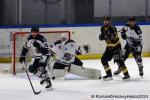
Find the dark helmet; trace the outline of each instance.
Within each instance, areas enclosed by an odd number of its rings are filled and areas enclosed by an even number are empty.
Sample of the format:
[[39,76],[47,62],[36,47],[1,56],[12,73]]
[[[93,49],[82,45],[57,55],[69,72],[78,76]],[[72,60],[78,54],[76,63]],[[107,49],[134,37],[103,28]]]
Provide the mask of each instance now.
[[136,20],[135,16],[131,16],[130,18],[129,16],[129,21],[136,21]]
[[104,15],[103,20],[110,20],[112,19],[108,16],[105,16]]
[[39,27],[35,26],[34,25],[31,29],[31,32],[39,32]]

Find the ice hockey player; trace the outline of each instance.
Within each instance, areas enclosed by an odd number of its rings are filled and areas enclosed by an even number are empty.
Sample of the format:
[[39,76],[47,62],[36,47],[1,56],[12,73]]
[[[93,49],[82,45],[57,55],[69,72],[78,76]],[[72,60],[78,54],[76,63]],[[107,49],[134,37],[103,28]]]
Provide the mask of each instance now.
[[[144,72],[143,74],[143,66],[141,52],[142,54],[142,32],[140,28],[136,23],[136,18],[134,16],[130,16],[132,17],[129,17],[129,19],[128,23],[124,26],[122,30],[121,35],[124,40],[126,40],[126,44],[123,51],[123,60],[125,61],[128,57],[130,53],[132,53],[134,57],[134,59],[135,59],[139,69],[139,75],[142,76],[143,76]],[[116,75],[117,75],[121,72],[119,67],[118,70],[113,73]]]
[[34,56],[32,58],[31,65],[30,63],[28,70],[29,68],[29,72],[34,73],[32,74],[39,76],[37,77],[41,78],[40,84],[43,85],[44,85],[45,82],[46,84],[45,88],[47,89],[51,87],[52,86],[50,78],[46,70],[46,67],[50,58],[51,54],[51,52],[49,50],[46,38],[39,33],[39,27],[35,26],[34,25],[31,29],[31,33],[30,34],[26,40],[26,41],[21,52],[20,58],[19,59],[20,63],[22,63],[26,61],[26,57],[27,53],[29,50],[29,48],[32,48],[34,53]]
[[[74,40],[68,38],[67,34],[63,33],[61,36],[60,40],[57,40],[57,41],[53,43],[53,46],[51,50],[56,54],[57,58],[57,59],[53,66],[54,73],[57,79],[58,78],[65,77],[65,73],[66,71],[73,74],[84,77],[89,78],[98,79],[100,75],[100,70],[98,70],[90,68],[85,68],[83,67],[83,63],[80,59],[76,57],[77,54],[81,54],[80,50],[81,50],[77,44]],[[85,52],[89,52],[90,48],[89,45],[85,44],[83,47],[85,50]]]
[[103,24],[104,24],[101,28],[101,35],[100,33],[99,38],[102,42],[102,40],[105,40],[107,47],[106,45],[106,49],[101,59],[101,61],[106,73],[106,76],[103,76],[103,79],[106,80],[112,80],[113,78],[112,79],[112,74],[111,69],[108,63],[108,61],[110,61],[113,57],[115,64],[116,62],[119,68],[120,68],[124,75],[124,77],[122,78],[124,81],[128,81],[130,78],[127,67],[125,65],[122,59],[122,55],[121,54],[122,50],[121,48],[121,44],[119,40],[119,38],[117,34],[117,30],[115,26],[111,25],[111,18],[108,16],[104,16],[103,20]]

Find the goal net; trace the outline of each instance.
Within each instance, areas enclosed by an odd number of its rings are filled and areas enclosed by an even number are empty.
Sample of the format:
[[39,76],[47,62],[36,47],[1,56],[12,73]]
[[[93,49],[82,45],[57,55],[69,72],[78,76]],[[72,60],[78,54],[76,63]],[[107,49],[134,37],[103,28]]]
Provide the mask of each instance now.
[[[15,32],[13,35],[13,44],[12,59],[12,66],[10,72],[11,70],[11,73],[15,74],[19,72],[22,72],[23,71],[23,67],[22,66],[19,62],[19,60],[20,54],[26,39],[30,33],[31,32]],[[46,32],[39,32],[47,39],[49,47],[50,45],[50,44],[59,39],[60,39],[60,35],[66,33],[64,34],[68,34],[68,38],[70,38],[70,32],[68,31],[48,31]],[[33,54],[32,50],[29,50],[26,57],[26,64],[29,64],[31,60],[31,58],[33,55]]]

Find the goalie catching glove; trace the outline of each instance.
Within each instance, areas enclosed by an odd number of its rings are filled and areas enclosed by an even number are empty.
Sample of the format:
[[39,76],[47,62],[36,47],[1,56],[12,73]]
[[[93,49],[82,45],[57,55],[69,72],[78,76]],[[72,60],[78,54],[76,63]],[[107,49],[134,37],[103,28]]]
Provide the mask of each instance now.
[[91,49],[90,45],[88,44],[84,44],[83,47],[86,53],[90,53]]

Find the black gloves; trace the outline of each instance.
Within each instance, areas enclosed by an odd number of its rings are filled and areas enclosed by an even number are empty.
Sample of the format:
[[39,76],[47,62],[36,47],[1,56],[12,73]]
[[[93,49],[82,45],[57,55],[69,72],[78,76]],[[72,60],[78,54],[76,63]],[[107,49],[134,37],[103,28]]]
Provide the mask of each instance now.
[[123,38],[125,41],[127,37],[125,33],[121,33],[122,38]]
[[25,62],[25,56],[20,56],[19,61],[21,63]]
[[99,36],[99,40],[103,40],[107,38],[106,35],[105,36],[102,32]]
[[52,78],[54,81],[56,77],[54,76],[52,76]]

